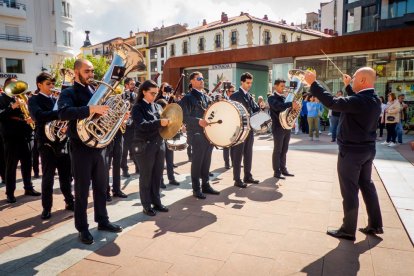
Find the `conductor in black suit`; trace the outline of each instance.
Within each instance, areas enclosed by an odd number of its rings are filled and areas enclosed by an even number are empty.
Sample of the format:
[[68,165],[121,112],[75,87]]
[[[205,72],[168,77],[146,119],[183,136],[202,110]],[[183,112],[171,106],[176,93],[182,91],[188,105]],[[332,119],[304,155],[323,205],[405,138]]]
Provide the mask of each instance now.
[[[260,181],[254,179],[251,173],[252,162],[253,146],[254,139],[253,132],[250,132],[244,142],[237,145],[231,148],[231,156],[233,164],[233,172],[234,186],[244,188],[248,187],[246,183],[258,184]],[[238,91],[230,96],[230,100],[239,102],[245,107],[248,112],[250,116],[257,112],[261,109],[253,99],[249,92],[253,82],[253,75],[247,72],[241,75],[241,85]],[[243,157],[244,173],[244,178],[242,182],[241,178],[241,163]]]
[[274,83],[274,94],[268,98],[268,101],[270,109],[270,113],[272,121],[272,132],[274,140],[274,146],[272,158],[272,164],[274,173],[274,177],[281,179],[285,179],[285,176],[294,176],[293,174],[289,173],[286,167],[286,156],[288,149],[291,133],[291,129],[285,129],[281,126],[279,118],[280,113],[291,107],[295,109],[299,109],[299,105],[295,102],[285,102],[284,90],[286,81],[282,79],[276,79]]
[[[376,153],[376,133],[378,118],[381,112],[381,102],[374,89],[376,73],[371,67],[363,67],[356,71],[352,79],[347,75],[342,75],[348,93],[348,97],[335,97],[325,90],[316,80],[316,74],[308,71],[305,76],[305,81],[311,85],[310,92],[320,100],[322,104],[333,111],[341,112],[338,129],[337,142],[339,146],[339,150],[337,167],[341,193],[343,200],[343,209],[344,213],[343,224],[339,229],[326,231],[328,235],[339,238],[351,240],[355,240],[355,234],[357,225],[359,201],[358,194],[360,189],[368,214],[368,226],[358,230],[366,234],[383,234],[383,225],[378,196],[374,185],[371,179],[372,163]],[[350,85],[352,80],[352,89]]]

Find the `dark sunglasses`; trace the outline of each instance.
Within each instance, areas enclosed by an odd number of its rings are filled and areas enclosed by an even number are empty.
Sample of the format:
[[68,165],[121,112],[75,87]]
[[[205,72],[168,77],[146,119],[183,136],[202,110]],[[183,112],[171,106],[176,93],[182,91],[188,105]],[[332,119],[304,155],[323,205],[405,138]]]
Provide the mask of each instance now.
[[197,81],[201,81],[205,79],[202,77],[197,77],[196,79]]

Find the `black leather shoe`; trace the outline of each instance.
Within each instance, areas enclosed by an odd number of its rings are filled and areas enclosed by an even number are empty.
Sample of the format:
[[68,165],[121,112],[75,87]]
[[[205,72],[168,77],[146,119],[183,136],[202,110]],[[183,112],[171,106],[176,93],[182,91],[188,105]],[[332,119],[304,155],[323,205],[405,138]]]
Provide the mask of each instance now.
[[203,187],[202,189],[202,193],[207,194],[219,195],[220,193],[220,192],[214,189],[209,185],[210,186]]
[[227,169],[227,170],[231,168],[230,165],[225,165],[225,169]]
[[117,192],[115,192],[113,193],[113,197],[126,198],[128,197],[126,194],[121,191]]
[[234,186],[241,188],[246,188],[247,186],[247,184],[240,180],[234,182]]
[[363,233],[368,235],[372,235],[383,234],[384,232],[382,227],[375,228],[367,226],[368,227],[363,228],[359,228],[358,230]]
[[154,216],[156,215],[156,211],[152,208],[147,208],[149,209],[144,208],[143,211],[143,213],[149,216]]
[[337,229],[335,230],[328,230],[327,233],[329,235],[336,238],[344,239],[354,241],[356,240],[355,236],[351,234],[349,234],[345,232],[341,229]]
[[273,178],[274,177],[280,179],[287,179],[285,177],[280,174],[274,174]]
[[292,177],[295,175],[290,173],[287,171],[288,170],[284,171],[281,173],[283,176],[288,176]]
[[246,178],[242,181],[245,183],[255,184],[259,184],[260,181],[258,180],[256,180],[252,178],[247,178],[246,180]]
[[199,199],[206,199],[206,196],[200,191],[193,191],[193,196]]
[[179,165],[173,164],[173,168],[177,168],[178,166]]
[[50,218],[51,216],[51,211],[49,210],[45,210],[45,208],[42,212],[41,217],[41,219],[45,220]]
[[336,139],[332,139],[331,142],[336,142]]
[[35,174],[34,177],[34,179],[39,179],[40,178],[39,174]]
[[41,194],[42,193],[35,191],[37,190],[31,189],[29,190],[25,190],[25,191],[24,195],[33,196],[40,196]]
[[70,211],[74,211],[74,202],[69,202],[71,203],[66,203],[65,208],[65,209]]
[[175,185],[176,186],[180,185],[180,183],[174,179],[175,180],[170,180],[169,183],[171,185]]
[[93,237],[89,231],[87,230],[79,232],[79,239],[82,243],[87,244],[88,244],[88,245],[93,243],[94,241]]
[[112,202],[112,198],[110,194],[107,194],[106,197],[106,201],[108,202]]
[[135,174],[139,174],[139,170],[136,166],[135,170]]
[[163,205],[159,205],[161,206],[154,205],[153,209],[156,211],[161,212],[167,212],[169,211],[168,207],[167,207]]
[[16,200],[15,196],[7,196],[7,202],[10,203],[15,203],[16,201]]
[[126,171],[124,171],[122,175],[123,177],[128,178],[132,176]]
[[210,172],[209,175],[209,177],[213,177],[214,175],[214,174]]
[[98,230],[112,232],[122,232],[123,228],[121,226],[108,222],[104,224],[98,224]]
[[160,186],[160,188],[165,189],[167,188],[165,184],[163,183],[161,183]]

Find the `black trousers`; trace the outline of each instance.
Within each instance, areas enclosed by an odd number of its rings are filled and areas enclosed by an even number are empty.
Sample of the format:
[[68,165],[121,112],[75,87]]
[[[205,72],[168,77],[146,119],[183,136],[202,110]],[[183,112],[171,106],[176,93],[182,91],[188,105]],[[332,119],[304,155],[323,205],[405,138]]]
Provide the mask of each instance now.
[[274,146],[272,158],[272,162],[273,170],[275,174],[279,174],[283,171],[287,171],[286,164],[286,156],[288,149],[290,139],[291,135],[291,130],[287,130],[280,127],[276,128],[275,127],[272,131],[273,136]]
[[72,142],[70,144],[71,161],[74,180],[75,200],[75,226],[78,231],[83,231],[88,229],[87,216],[87,209],[90,183],[92,184],[93,196],[94,201],[95,221],[99,224],[104,224],[109,221],[106,206],[106,192],[108,184],[108,167],[105,158],[105,149],[99,149],[91,148],[79,142]]
[[20,160],[21,168],[21,172],[23,180],[25,190],[34,189],[31,180],[32,159],[30,142],[24,139],[12,139],[6,138],[4,146],[5,151],[6,165],[6,170],[5,174],[6,180],[6,196],[13,196],[16,188],[16,172],[18,163]]
[[223,157],[225,164],[225,166],[230,166],[230,148],[223,148]]
[[358,193],[360,189],[365,203],[368,216],[368,226],[377,228],[383,226],[378,196],[374,185],[371,179],[372,167],[372,163],[375,156],[375,149],[365,151],[351,152],[342,150],[339,152],[337,166],[340,188],[343,200],[343,209],[344,215],[342,229],[347,233],[354,235],[356,231],[358,215],[358,210],[359,204]]
[[2,137],[0,135],[0,176],[3,182],[5,182],[6,179],[5,175],[6,167],[5,157],[4,146],[4,141]]
[[161,206],[160,193],[160,186],[163,173],[164,166],[165,152],[165,143],[161,138],[146,144],[146,148],[142,153],[136,154],[135,158],[138,162],[140,170],[139,184],[141,204],[146,209],[151,208],[151,204],[158,206]]
[[53,203],[53,189],[54,179],[56,168],[58,171],[60,188],[63,195],[66,203],[71,203],[74,199],[71,189],[71,165],[70,158],[69,154],[62,154],[56,155],[54,149],[48,145],[44,145],[39,148],[39,150],[42,166],[42,180],[41,184],[42,192],[42,205],[43,209],[47,210],[51,210]]
[[386,141],[396,143],[397,133],[396,129],[397,123],[387,123],[386,125],[387,133],[387,137]]
[[309,132],[309,127],[307,119],[307,115],[302,115],[304,116],[300,116],[300,125],[302,132],[303,133],[304,133],[308,134]]
[[33,171],[34,175],[39,175],[39,160],[40,154],[38,148],[37,139],[34,139],[32,143],[32,163]]
[[[115,194],[121,191],[120,184],[121,186],[121,179],[120,175],[121,167],[121,161],[123,146],[123,136],[121,132],[119,131],[115,136],[113,140],[106,150],[106,155],[108,167],[108,171],[110,168],[112,163],[112,190]],[[108,182],[107,193],[110,193],[109,179]]]
[[195,133],[191,134],[192,154],[191,174],[192,184],[193,191],[200,191],[200,177],[201,179],[201,186],[205,187],[209,186],[209,173],[211,162],[211,158],[213,147],[210,143],[205,137],[204,133]]
[[188,144],[187,148],[187,152],[188,160],[190,160],[191,162],[192,158],[192,139],[191,135],[187,134],[187,142]]
[[174,157],[174,151],[171,150],[167,148],[166,144],[165,147],[165,158],[166,164],[167,174],[169,181],[171,181],[175,180],[174,173],[174,165],[173,161]]
[[128,152],[130,156],[130,157],[133,161],[138,172],[139,168],[133,152],[132,144],[134,136],[134,131],[133,127],[127,125],[125,133],[123,135],[123,143],[122,152],[121,167],[124,172],[128,172]]
[[231,157],[233,164],[233,179],[236,181],[241,180],[240,176],[241,174],[241,163],[243,158],[244,179],[252,178],[251,170],[252,166],[252,158],[253,150],[254,136],[252,131],[251,131],[244,142],[235,146],[231,147]]

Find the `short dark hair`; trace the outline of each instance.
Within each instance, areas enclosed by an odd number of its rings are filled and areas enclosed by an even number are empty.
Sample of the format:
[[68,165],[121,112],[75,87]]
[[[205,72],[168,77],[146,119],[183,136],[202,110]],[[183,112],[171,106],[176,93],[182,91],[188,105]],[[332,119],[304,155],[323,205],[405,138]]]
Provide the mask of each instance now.
[[144,98],[144,94],[143,92],[147,91],[152,88],[158,88],[158,86],[154,81],[150,80],[146,80],[140,85],[138,90],[137,101],[142,100]]
[[36,84],[42,83],[47,80],[49,80],[53,82],[55,82],[55,78],[50,74],[46,72],[43,72],[39,74],[36,78]]
[[13,79],[17,80],[17,78],[13,77],[10,77],[6,78],[6,79],[4,83],[4,87],[2,88],[5,88]]
[[158,104],[164,109],[167,105],[168,104],[166,100],[164,99],[159,99],[155,102]]
[[286,83],[286,80],[279,78],[274,81],[274,85],[279,85],[281,83]]
[[403,97],[405,97],[405,94],[400,94],[399,93],[398,98]]
[[127,77],[126,79],[125,77],[124,84],[124,85],[126,84],[130,85],[129,84],[133,79],[129,77]]
[[242,74],[240,79],[242,83],[243,82],[244,82],[248,79],[253,79],[253,75],[251,73],[247,72],[246,72]]
[[87,62],[89,62],[89,60],[82,58],[78,59],[77,59],[74,64],[74,70],[79,70],[81,69],[83,64]]
[[194,79],[197,75],[201,75],[202,73],[198,71],[195,71],[191,73],[189,77],[189,81],[190,80]]

